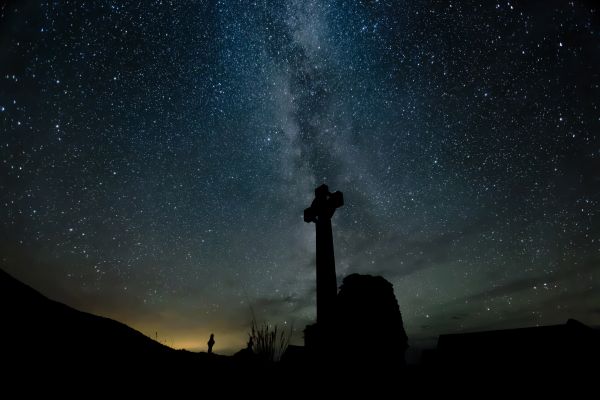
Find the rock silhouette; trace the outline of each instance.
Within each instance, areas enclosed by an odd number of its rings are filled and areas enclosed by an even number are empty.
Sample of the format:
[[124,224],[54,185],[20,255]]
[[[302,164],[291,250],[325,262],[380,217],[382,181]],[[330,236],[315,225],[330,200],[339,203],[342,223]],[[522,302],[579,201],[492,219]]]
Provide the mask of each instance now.
[[405,364],[404,353],[408,346],[408,339],[404,328],[400,309],[393,290],[393,285],[381,276],[351,274],[344,279],[337,296],[336,309],[336,322],[337,354],[343,363],[355,364],[358,362],[370,365],[401,366]]
[[405,365],[404,355],[408,345],[408,339],[403,324],[401,312],[393,290],[393,285],[381,276],[351,274],[344,279],[336,298],[334,319],[332,324],[325,328],[319,323],[308,325],[304,331],[305,345],[310,357],[317,362],[323,362],[329,366],[334,366],[357,371],[368,371],[395,370]]

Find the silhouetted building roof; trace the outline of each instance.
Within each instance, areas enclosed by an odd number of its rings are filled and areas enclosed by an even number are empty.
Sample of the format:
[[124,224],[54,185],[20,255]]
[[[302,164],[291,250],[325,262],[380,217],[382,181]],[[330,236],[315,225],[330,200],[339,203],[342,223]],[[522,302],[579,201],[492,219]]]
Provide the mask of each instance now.
[[558,365],[581,365],[594,361],[600,353],[600,336],[597,331],[571,318],[566,324],[558,325],[480,332],[440,335],[438,342],[436,358],[440,364],[451,365],[458,365],[467,367],[490,366],[494,367],[503,366],[513,366],[526,368],[532,366],[548,368],[552,368]]

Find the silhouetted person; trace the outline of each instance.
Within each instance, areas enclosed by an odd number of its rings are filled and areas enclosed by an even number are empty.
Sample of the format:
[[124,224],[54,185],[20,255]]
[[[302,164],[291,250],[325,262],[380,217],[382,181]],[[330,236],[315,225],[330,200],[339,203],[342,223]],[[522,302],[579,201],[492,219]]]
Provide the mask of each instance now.
[[247,344],[247,350],[252,351],[253,349],[253,345],[254,345],[253,341],[253,337],[251,336],[249,336],[249,340]]
[[208,346],[208,354],[210,354],[212,353],[212,349],[215,343],[214,336],[215,335],[211,333],[209,341],[207,342]]

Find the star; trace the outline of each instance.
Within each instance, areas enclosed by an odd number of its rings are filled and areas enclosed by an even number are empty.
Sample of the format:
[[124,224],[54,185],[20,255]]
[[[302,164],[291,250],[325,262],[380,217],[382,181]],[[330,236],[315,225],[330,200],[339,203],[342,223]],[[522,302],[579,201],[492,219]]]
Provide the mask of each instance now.
[[[352,273],[382,275],[393,284],[410,340],[433,343],[440,333],[563,323],[575,317],[590,325],[600,325],[598,285],[600,226],[595,221],[598,202],[599,95],[598,6],[583,2],[541,4],[409,2],[401,8],[394,2],[308,2],[296,0],[250,4],[200,1],[105,5],[95,2],[55,6],[28,0],[5,6],[1,22],[7,29],[0,46],[0,245],[3,269],[72,306],[119,320],[154,338],[156,331],[191,350],[205,349],[207,337],[214,332],[222,353],[229,354],[245,347],[251,314],[275,324],[303,327],[315,320],[314,231],[301,218],[316,186],[323,183],[344,193],[345,203],[333,220],[337,280]],[[302,344],[302,329],[297,329],[291,343]]]

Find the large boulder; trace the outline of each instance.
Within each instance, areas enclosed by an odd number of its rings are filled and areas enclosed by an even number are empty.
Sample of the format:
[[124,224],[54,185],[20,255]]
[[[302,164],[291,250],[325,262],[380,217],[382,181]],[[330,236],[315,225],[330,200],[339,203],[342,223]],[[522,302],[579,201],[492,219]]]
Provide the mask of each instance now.
[[399,306],[394,294],[393,285],[381,276],[351,274],[344,279],[337,296],[337,304],[335,330],[335,346],[338,359],[350,365],[366,362],[370,365],[390,365],[401,366],[405,364],[404,353],[408,346],[407,339]]

